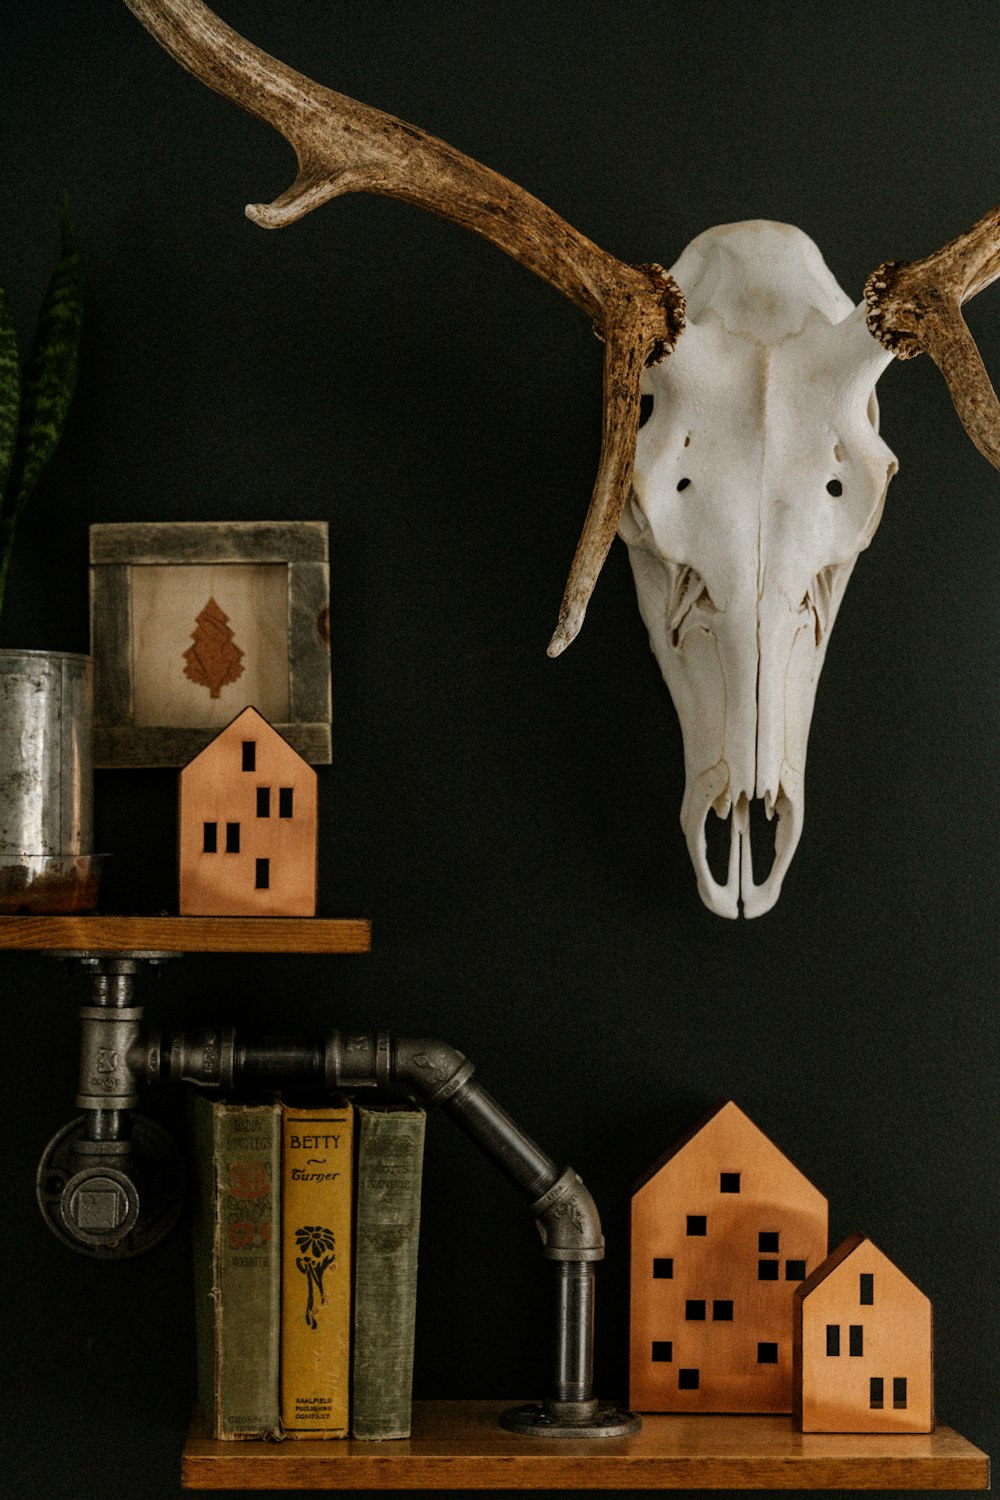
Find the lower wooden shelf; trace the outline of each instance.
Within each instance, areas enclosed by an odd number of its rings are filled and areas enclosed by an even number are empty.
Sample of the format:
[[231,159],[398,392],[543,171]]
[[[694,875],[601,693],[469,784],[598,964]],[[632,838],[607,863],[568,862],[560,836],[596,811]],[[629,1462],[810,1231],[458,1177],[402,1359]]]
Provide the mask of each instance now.
[[415,1402],[412,1437],[386,1442],[290,1440],[282,1442],[222,1442],[209,1439],[200,1416],[194,1421],[183,1452],[182,1483],[187,1489],[273,1489],[403,1490],[408,1489],[723,1489],[988,1490],[989,1457],[950,1428],[940,1426],[929,1436],[805,1435],[794,1431],[788,1416],[645,1416],[641,1432],[621,1439],[535,1439],[509,1434],[497,1425],[500,1412],[517,1402],[431,1402]]

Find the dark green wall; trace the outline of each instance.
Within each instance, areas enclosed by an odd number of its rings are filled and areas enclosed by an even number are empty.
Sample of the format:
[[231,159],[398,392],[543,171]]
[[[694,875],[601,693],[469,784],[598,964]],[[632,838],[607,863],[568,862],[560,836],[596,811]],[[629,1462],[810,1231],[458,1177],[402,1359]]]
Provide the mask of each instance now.
[[[0,271],[27,330],[54,255],[58,196],[69,190],[89,281],[82,377],[67,433],[23,523],[0,644],[87,648],[87,525],[112,520],[323,518],[330,521],[335,763],[321,773],[321,912],[372,917],[375,951],[365,960],[186,958],[145,995],[163,1027],[233,1020],[262,1032],[375,1027],[445,1038],[474,1058],[488,1087],[551,1154],[576,1166],[598,1199],[609,1243],[597,1294],[601,1393],[625,1390],[627,1184],[716,1098],[733,1096],[831,1198],[833,1237],[863,1228],[936,1303],[938,1414],[984,1447],[996,1447],[997,1117],[996,541],[1000,478],[971,447],[928,360],[889,369],[880,389],[884,436],[901,460],[880,531],[857,567],[832,639],[813,722],[805,832],[777,909],[754,923],[724,923],[700,906],[678,823],[683,773],[675,717],[640,624],[623,546],[613,548],[579,641],[556,663],[544,655],[597,460],[601,350],[579,312],[484,243],[398,203],[350,197],[275,235],[247,223],[243,203],[275,196],[291,181],[291,153],[279,138],[181,73],[117,2],[9,8],[0,33]],[[395,3],[245,0],[222,9],[249,37],[321,81],[419,123],[522,183],[621,258],[670,264],[693,235],[715,223],[764,216],[805,228],[852,296],[881,260],[925,254],[997,201],[998,11],[989,3],[822,7],[806,4]],[[76,985],[51,961],[22,956],[1,965],[7,1048],[4,1295],[13,1324],[1,1355],[10,1498],[173,1496],[194,1383],[188,1254],[182,1234],[142,1261],[106,1267],[62,1250],[33,1207],[34,1165],[48,1137],[74,1113]],[[416,1380],[419,1395],[533,1397],[544,1388],[547,1277],[521,1200],[441,1118],[429,1130]],[[175,902],[175,776],[153,771],[98,774],[98,846],[111,851],[107,908],[151,911]],[[1000,370],[1000,287],[969,309],[988,364]],[[177,1125],[179,1100],[149,1097],[147,1111]]]

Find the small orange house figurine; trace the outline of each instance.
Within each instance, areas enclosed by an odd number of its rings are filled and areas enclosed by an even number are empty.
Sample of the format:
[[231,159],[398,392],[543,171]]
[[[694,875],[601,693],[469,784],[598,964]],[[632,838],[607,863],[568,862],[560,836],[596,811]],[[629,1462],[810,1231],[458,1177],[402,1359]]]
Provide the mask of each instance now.
[[796,1424],[805,1432],[859,1433],[930,1432],[933,1428],[933,1355],[932,1306],[928,1298],[867,1238],[857,1234],[848,1237],[795,1291],[794,1382]]
[[828,1209],[827,1200],[732,1101],[717,1107],[650,1169],[634,1192],[631,1209],[630,1407],[642,1412],[711,1412],[788,1413],[792,1411],[792,1313],[795,1288],[827,1257]]
[[317,773],[254,708],[248,707],[219,734],[180,772],[179,823],[180,915],[313,916],[316,908]]

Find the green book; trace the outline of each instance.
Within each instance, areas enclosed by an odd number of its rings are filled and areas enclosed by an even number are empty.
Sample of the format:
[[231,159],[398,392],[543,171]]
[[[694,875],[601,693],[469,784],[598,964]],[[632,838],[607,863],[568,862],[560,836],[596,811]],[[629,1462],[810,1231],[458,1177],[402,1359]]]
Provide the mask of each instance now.
[[417,1107],[387,1105],[383,1107],[356,1107],[357,1191],[355,1243],[355,1308],[352,1374],[352,1435],[359,1439],[403,1438],[410,1434],[417,1267],[425,1114]]
[[280,1111],[277,1102],[238,1103],[191,1094],[189,1116],[193,1150],[193,1246],[199,1401],[214,1437],[226,1439],[258,1438],[279,1432],[278,1373],[280,1264],[278,1250],[280,1174]]

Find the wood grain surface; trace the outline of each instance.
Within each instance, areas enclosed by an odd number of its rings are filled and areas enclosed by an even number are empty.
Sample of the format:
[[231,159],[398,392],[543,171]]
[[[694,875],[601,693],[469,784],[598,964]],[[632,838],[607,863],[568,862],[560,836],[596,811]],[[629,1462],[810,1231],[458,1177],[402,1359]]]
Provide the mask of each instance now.
[[233,1443],[208,1440],[200,1417],[192,1427],[183,1454],[182,1482],[186,1488],[243,1489],[698,1489],[987,1489],[989,1484],[988,1456],[947,1427],[923,1436],[818,1435],[795,1433],[790,1418],[775,1416],[660,1415],[644,1417],[641,1432],[623,1439],[538,1439],[510,1434],[498,1426],[498,1415],[514,1402],[415,1402],[411,1438],[380,1442],[358,1440]]
[[61,952],[203,952],[366,953],[371,949],[371,928],[368,919],[302,918],[153,917],[152,916],[0,916],[0,949]]

